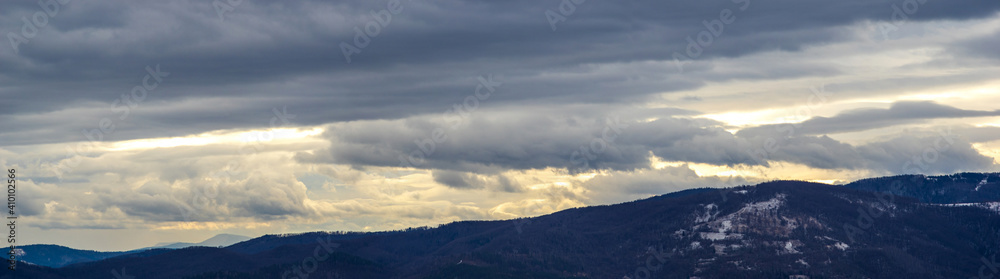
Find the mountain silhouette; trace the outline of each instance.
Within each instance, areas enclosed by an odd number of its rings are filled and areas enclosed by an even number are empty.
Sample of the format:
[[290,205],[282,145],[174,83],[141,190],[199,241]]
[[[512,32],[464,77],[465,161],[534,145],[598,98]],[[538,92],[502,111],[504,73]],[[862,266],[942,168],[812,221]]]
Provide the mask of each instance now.
[[[157,249],[57,268],[29,265],[18,266],[17,278],[114,278],[112,272],[144,278],[492,278],[973,278],[994,260],[1000,246],[1000,203],[991,197],[998,187],[998,174],[959,174],[950,176],[924,177],[922,183],[882,185],[900,179],[919,181],[907,176],[863,180],[843,186],[796,181],[777,181],[725,189],[693,189],[626,203],[570,209],[538,217],[499,221],[461,221],[430,228],[371,233],[321,232],[281,235],[268,235],[224,247],[193,247],[175,250]],[[4,270],[0,278],[15,278],[13,272]],[[969,191],[966,182],[977,180]]]

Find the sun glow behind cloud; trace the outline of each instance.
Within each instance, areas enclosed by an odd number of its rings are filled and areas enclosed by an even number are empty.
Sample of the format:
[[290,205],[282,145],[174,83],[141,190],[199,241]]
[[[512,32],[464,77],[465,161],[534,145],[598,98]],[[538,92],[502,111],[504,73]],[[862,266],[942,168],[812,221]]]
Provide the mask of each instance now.
[[109,146],[107,150],[112,151],[121,151],[176,147],[185,146],[201,146],[215,144],[240,144],[277,141],[291,141],[303,139],[319,135],[323,133],[324,129],[319,127],[297,129],[295,128],[278,128],[262,130],[236,131],[211,132],[202,134],[182,137],[146,139],[124,141],[113,143]]

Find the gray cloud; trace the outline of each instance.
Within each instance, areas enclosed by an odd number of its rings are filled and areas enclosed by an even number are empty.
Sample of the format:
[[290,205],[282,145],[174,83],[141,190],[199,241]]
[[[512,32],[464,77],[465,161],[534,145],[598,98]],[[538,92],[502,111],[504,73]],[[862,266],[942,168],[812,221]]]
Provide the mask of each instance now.
[[774,136],[780,134],[820,135],[862,131],[904,124],[918,123],[929,120],[943,118],[958,118],[996,116],[1000,116],[1000,110],[988,111],[965,110],[928,101],[903,101],[894,103],[889,109],[871,108],[856,109],[842,112],[832,117],[814,117],[800,123],[792,124],[782,124],[766,125],[744,129],[736,134],[743,137],[766,136]]
[[525,191],[521,185],[504,175],[486,176],[462,172],[446,170],[432,170],[432,176],[435,182],[456,189],[488,189],[494,191],[507,192],[511,193]]
[[939,131],[937,135],[931,133],[912,135],[899,136],[886,141],[873,143],[860,146],[857,151],[869,161],[870,168],[880,169],[893,173],[921,173],[944,174],[962,171],[988,171],[995,168],[993,158],[982,155],[974,148],[968,140],[957,135]]
[[[939,156],[936,164],[926,164],[924,172],[943,173],[960,170],[985,170],[993,167],[992,159],[981,154],[972,147],[972,142],[983,141],[985,130],[962,129],[942,134],[914,131],[860,145],[847,144],[825,136],[815,136],[793,129],[796,133],[789,135],[779,129],[769,133],[730,133],[721,128],[722,124],[710,120],[668,116],[650,122],[622,118],[607,123],[601,115],[538,113],[511,113],[490,111],[470,116],[465,125],[452,129],[439,119],[417,118],[399,121],[360,122],[330,126],[327,136],[332,144],[328,149],[309,154],[301,152],[296,158],[303,162],[349,164],[359,166],[412,167],[435,170],[435,179],[440,183],[457,188],[480,188],[463,174],[443,170],[489,174],[508,169],[524,170],[528,169],[563,168],[575,171],[590,169],[633,170],[649,168],[649,153],[665,160],[732,166],[767,166],[776,161],[791,162],[822,169],[872,170],[889,173],[903,173],[907,162],[931,149]],[[912,118],[923,119],[916,111],[926,111],[928,117],[979,116],[990,112],[960,110],[929,103],[904,103],[887,110],[859,110],[818,122],[807,121],[802,127],[840,122],[844,117],[859,122],[858,116],[876,114],[891,118],[892,125]],[[445,132],[446,140],[432,143],[431,135],[435,128]],[[614,136],[612,123],[617,123],[623,128],[620,135]],[[756,127],[764,132],[774,127]]]
[[1000,127],[992,126],[975,127],[971,126],[958,126],[954,128],[955,134],[963,135],[969,141],[974,143],[978,143],[995,141],[1000,140]]
[[1000,54],[996,50],[996,46],[1000,44],[1000,31],[994,31],[996,32],[979,37],[967,40],[956,42],[949,46],[950,49],[965,54],[969,57],[980,58],[987,58],[995,60],[1000,60]]
[[434,181],[436,182],[450,187],[462,189],[475,188],[482,186],[477,183],[473,182],[478,185],[470,185],[470,181],[471,179],[468,174],[452,171],[434,171],[433,174]]
[[[531,113],[514,110],[498,111],[478,111],[452,126],[447,115],[441,118],[423,117],[392,121],[358,122],[338,124],[329,127],[327,135],[331,140],[331,148],[311,154],[301,153],[296,157],[303,162],[328,162],[366,166],[413,166],[421,168],[469,171],[481,173],[494,173],[502,169],[585,168],[632,169],[647,167],[650,147],[655,147],[654,153],[662,151],[668,159],[703,161],[726,164],[709,155],[704,156],[698,151],[712,149],[715,144],[735,144],[735,139],[720,128],[706,128],[699,125],[713,121],[670,118],[671,111],[657,109],[648,111],[642,119],[652,116],[666,117],[646,124],[616,115],[603,115],[599,112],[581,110],[575,111],[551,109]],[[574,151],[594,149],[586,154],[574,158],[585,159],[586,163],[571,163]],[[727,154],[749,164],[750,158],[738,150]],[[433,141],[432,134],[440,130],[443,141]],[[690,143],[698,149],[692,151],[691,146],[680,146],[678,142]],[[632,115],[643,115],[639,109],[631,111]]]
[[667,167],[660,169],[650,169],[612,173],[608,175],[596,176],[580,185],[593,193],[587,197],[596,203],[602,204],[624,202],[656,195],[674,192],[686,189],[711,187],[716,188],[736,186],[760,182],[737,176],[731,177],[700,176],[686,165],[675,167]]

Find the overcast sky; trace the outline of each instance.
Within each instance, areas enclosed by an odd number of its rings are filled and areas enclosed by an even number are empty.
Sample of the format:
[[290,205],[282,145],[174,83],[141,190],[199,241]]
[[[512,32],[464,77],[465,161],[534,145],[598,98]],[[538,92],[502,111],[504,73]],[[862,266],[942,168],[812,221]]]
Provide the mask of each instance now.
[[822,1],[807,0],[609,1],[588,0],[300,1],[231,0],[131,1],[80,1],[6,2],[0,12],[0,143],[0,166],[18,171],[19,243],[52,243],[94,250],[131,249],[168,241],[200,241],[221,232],[248,235],[329,230],[372,231],[440,224],[460,220],[494,220],[539,215],[574,207],[622,202],[690,188],[731,186],[775,179],[797,179],[837,184],[865,177],[911,173],[940,174],[970,171],[999,171],[1000,143],[1000,2],[994,0]]

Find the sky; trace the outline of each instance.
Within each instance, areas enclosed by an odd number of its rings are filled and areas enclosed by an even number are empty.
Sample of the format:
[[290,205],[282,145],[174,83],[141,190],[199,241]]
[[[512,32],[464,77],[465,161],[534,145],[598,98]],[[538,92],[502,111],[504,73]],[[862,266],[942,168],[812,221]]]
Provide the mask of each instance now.
[[81,249],[126,250],[172,241],[197,242],[223,232],[250,236],[315,231],[376,231],[435,225],[464,220],[500,220],[545,214],[574,207],[619,203],[690,188],[734,186],[778,179],[794,179],[836,184],[867,177],[913,173],[1000,172],[1000,2],[989,0],[824,1],[756,0],[600,1],[596,0],[288,1],[243,0],[95,1],[5,1],[0,14],[0,166],[17,171],[18,243],[53,243]]

